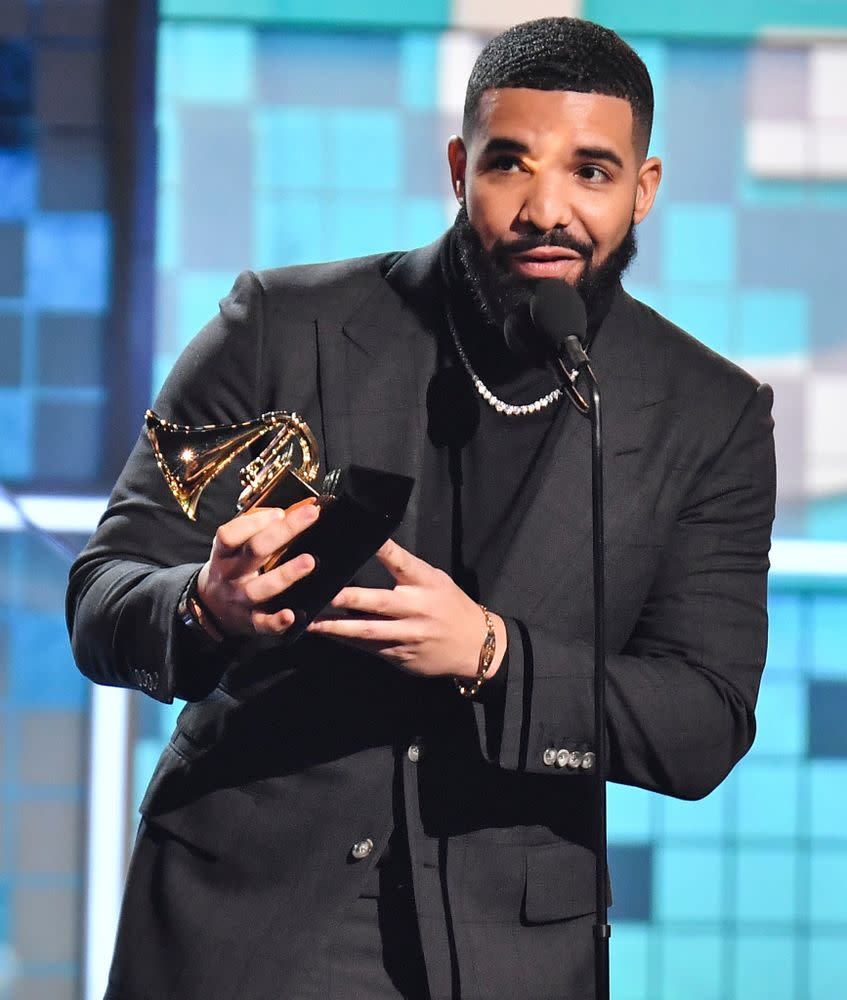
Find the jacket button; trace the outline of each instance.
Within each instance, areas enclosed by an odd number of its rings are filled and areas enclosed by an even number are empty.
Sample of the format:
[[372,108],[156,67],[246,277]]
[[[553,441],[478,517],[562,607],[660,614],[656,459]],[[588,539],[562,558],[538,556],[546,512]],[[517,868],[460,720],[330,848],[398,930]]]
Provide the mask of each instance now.
[[420,744],[414,743],[407,748],[407,758],[413,763],[418,763],[422,755],[422,748]]
[[552,766],[556,763],[557,755],[556,748],[550,747],[544,750],[542,758],[543,764],[546,766]]
[[580,752],[573,751],[569,756],[567,764],[568,768],[576,769],[580,767],[584,756]]
[[570,759],[570,751],[565,749],[560,749],[556,755],[556,766],[563,769],[568,763]]
[[374,843],[370,838],[366,838],[356,842],[351,849],[351,855],[356,860],[362,860],[368,857],[374,849]]
[[593,768],[595,763],[595,754],[592,752],[586,752],[583,756],[582,760],[580,765],[582,769],[588,770]]

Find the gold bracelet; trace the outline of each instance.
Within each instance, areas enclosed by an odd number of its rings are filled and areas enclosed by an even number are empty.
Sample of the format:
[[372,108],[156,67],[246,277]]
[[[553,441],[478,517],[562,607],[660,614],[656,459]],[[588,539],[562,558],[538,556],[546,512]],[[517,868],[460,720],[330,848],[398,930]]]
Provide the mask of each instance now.
[[486,606],[479,604],[485,618],[486,632],[480,651],[477,672],[472,682],[468,685],[463,684],[457,677],[453,678],[459,693],[464,697],[469,698],[474,697],[479,691],[487,679],[488,672],[493,662],[496,649],[496,637],[493,618]]

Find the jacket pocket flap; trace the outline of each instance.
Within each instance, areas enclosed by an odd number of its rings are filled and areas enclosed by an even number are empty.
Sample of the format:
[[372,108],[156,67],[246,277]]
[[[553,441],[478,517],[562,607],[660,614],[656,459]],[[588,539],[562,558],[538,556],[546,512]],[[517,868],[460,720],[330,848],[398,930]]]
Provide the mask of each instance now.
[[209,793],[164,811],[148,808],[141,811],[147,823],[163,829],[179,840],[211,856],[221,858],[229,856],[238,851],[243,834],[250,826],[253,803],[248,796],[231,789],[224,789]]
[[527,923],[544,923],[586,914],[595,911],[595,869],[593,852],[581,845],[567,842],[562,842],[528,848],[526,856],[526,888],[524,902],[524,918]]
[[190,769],[170,748],[166,748],[158,765],[140,807],[140,811],[146,822],[168,832],[177,839],[213,857],[223,857],[237,851],[244,833],[250,828],[254,818],[255,804],[251,796],[235,788],[208,789],[191,780]]

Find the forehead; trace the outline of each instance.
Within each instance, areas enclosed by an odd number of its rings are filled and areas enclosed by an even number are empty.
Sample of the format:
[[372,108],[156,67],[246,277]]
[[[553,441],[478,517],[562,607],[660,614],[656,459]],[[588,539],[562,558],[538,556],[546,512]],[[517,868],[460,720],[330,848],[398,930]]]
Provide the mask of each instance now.
[[480,101],[472,145],[480,145],[494,136],[506,136],[531,146],[540,141],[552,140],[582,146],[612,145],[624,154],[632,147],[634,122],[631,105],[626,100],[608,95],[556,90],[550,91],[525,88],[504,88],[486,90]]

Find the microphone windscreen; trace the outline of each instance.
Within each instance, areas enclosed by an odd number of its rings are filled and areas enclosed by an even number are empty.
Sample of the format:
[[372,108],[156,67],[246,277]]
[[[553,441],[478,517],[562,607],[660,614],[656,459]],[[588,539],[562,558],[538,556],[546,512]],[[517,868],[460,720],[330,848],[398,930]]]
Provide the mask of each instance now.
[[533,323],[538,333],[555,353],[559,354],[566,337],[574,335],[584,343],[587,327],[587,317],[584,302],[574,287],[559,279],[543,279],[538,281],[530,303],[530,311]]

